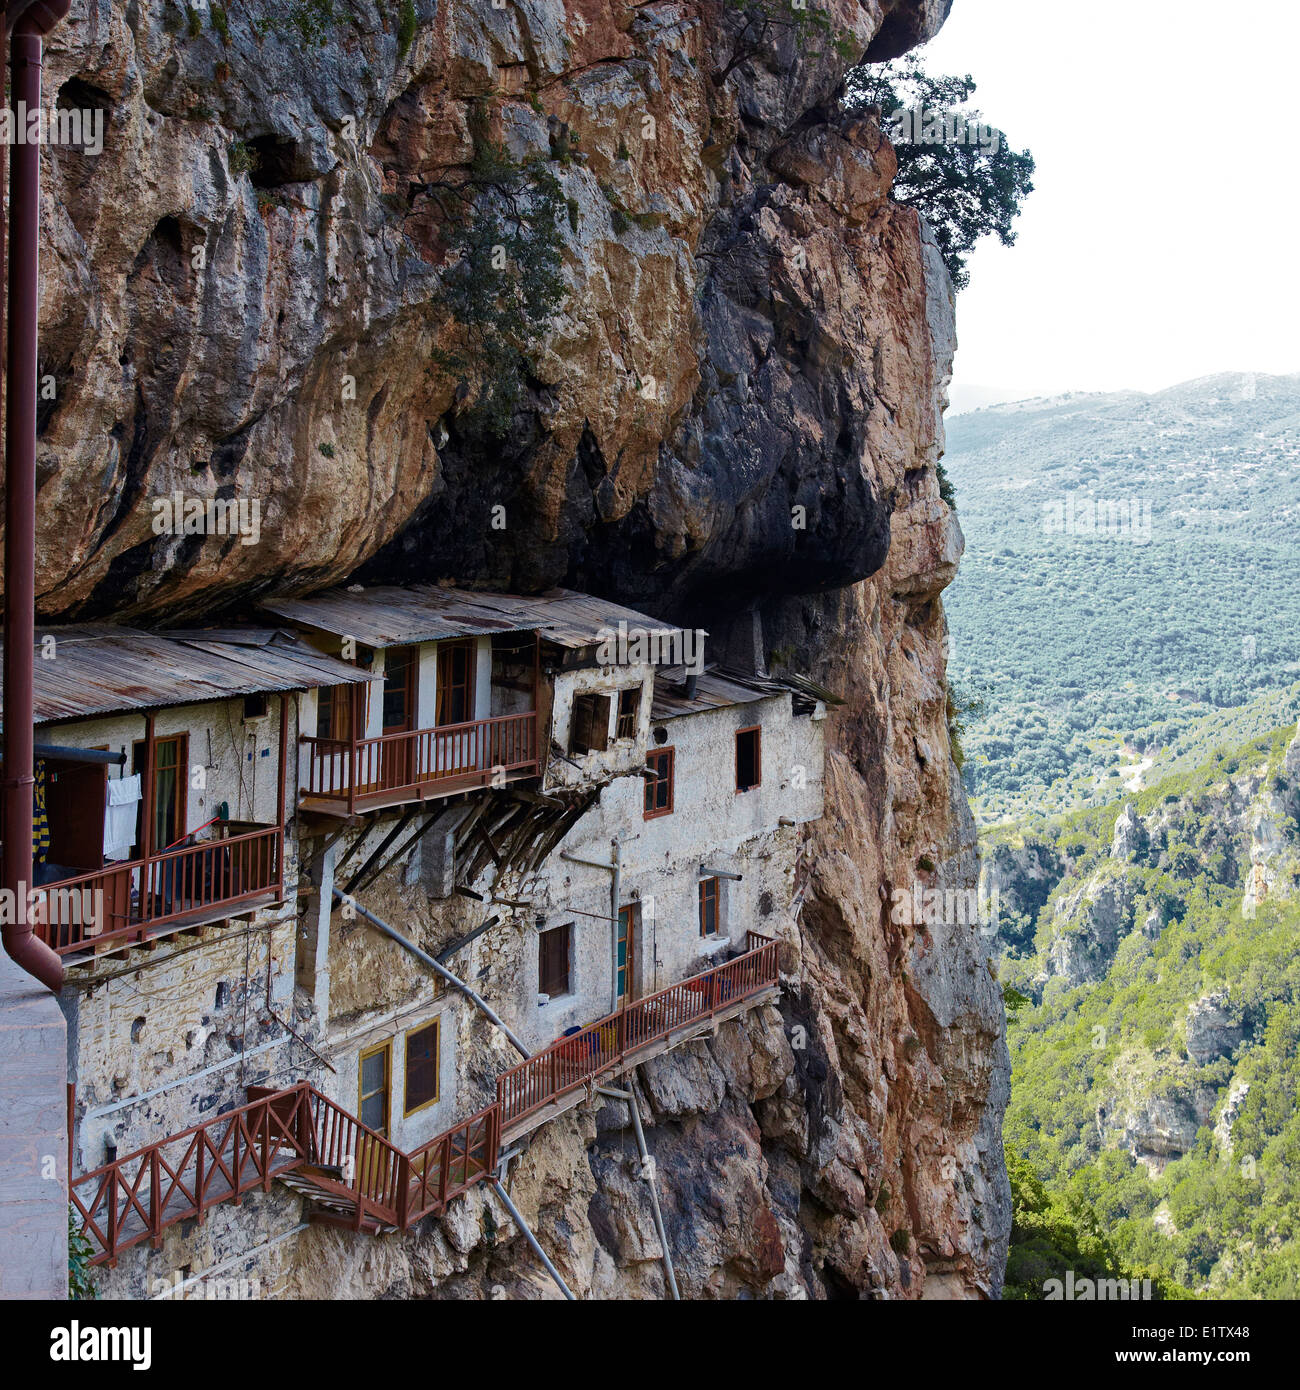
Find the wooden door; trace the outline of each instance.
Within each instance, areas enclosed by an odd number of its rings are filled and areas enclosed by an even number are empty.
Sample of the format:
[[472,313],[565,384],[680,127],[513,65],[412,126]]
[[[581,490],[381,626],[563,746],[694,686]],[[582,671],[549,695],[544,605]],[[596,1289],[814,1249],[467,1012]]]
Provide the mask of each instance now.
[[50,835],[50,846],[46,863],[68,869],[74,873],[98,869],[103,862],[104,826],[107,791],[107,765],[52,758],[46,758],[46,806]]
[[635,997],[635,943],[637,906],[632,904],[619,908],[617,947],[616,1006],[621,1009]]
[[[437,649],[437,691],[435,724],[440,729],[469,724],[474,719],[476,646],[472,639],[441,642]],[[437,735],[435,769],[441,775],[453,775],[477,770],[480,762],[474,730]]]
[[[188,735],[155,739],[152,836],[146,841],[144,824],[139,825],[136,844],[154,854],[161,853],[185,836],[189,778],[187,756]],[[143,776],[146,769],[146,746],[143,739],[133,744],[133,769]],[[139,815],[142,820],[146,798],[143,789]]]
[[[412,733],[416,726],[418,683],[418,646],[392,647],[386,650],[382,712],[382,733],[386,736]],[[405,787],[415,781],[415,739],[408,738],[387,738],[382,747],[380,762],[381,786],[393,789]]]

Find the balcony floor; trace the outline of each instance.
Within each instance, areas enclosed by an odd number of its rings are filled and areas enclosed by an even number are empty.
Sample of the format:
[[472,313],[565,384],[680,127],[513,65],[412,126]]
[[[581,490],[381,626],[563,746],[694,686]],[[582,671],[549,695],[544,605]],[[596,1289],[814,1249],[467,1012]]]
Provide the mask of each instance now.
[[[477,790],[493,784],[492,770],[483,770],[456,776],[440,777],[396,788],[359,791],[356,797],[355,812],[359,813],[382,810],[450,797],[468,790]],[[346,795],[323,797],[300,792],[299,808],[303,811],[343,818],[351,814]],[[539,772],[535,764],[504,773],[500,785],[538,778]]]
[[[780,994],[779,985],[773,984],[743,998],[711,1015],[687,1022],[669,1034],[642,1048],[630,1052],[591,1078],[591,1087],[606,1085],[631,1069],[704,1035],[716,1033],[718,1025],[738,1017],[766,1003],[776,1003]],[[503,1149],[515,1143],[536,1129],[589,1099],[590,1091],[585,1084],[567,1092],[544,1106],[521,1117],[503,1128],[500,1142]]]
[[275,889],[241,899],[208,905],[160,923],[146,926],[142,940],[137,934],[137,929],[118,935],[106,935],[88,938],[81,949],[61,955],[66,968],[92,964],[106,955],[131,949],[149,948],[166,937],[253,913],[264,908],[276,906],[284,899]]

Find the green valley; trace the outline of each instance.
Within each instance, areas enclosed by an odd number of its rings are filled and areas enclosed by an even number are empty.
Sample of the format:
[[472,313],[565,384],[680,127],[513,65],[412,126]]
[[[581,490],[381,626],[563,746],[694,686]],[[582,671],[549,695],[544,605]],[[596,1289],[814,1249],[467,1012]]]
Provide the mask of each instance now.
[[1287,727],[1172,774],[1124,801],[984,833],[984,890],[998,893],[1000,972],[1008,1007],[1013,1080],[1004,1133],[1017,1201],[1007,1296],[1040,1297],[1044,1279],[1063,1267],[1153,1278],[1156,1296],[1294,1298],[1300,1295],[1300,981],[1300,737]]

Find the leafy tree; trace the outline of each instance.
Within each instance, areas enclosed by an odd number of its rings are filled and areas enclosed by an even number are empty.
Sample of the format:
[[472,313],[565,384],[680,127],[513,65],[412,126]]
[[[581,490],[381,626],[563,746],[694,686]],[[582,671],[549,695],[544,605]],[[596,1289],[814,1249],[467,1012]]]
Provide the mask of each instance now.
[[93,1249],[88,1239],[80,1232],[76,1210],[69,1204],[68,1213],[68,1278],[69,1298],[73,1300],[92,1300],[98,1297],[94,1281],[94,1272],[90,1262],[93,1257]]
[[452,372],[475,368],[482,384],[468,419],[486,434],[504,438],[522,393],[522,379],[529,366],[531,348],[564,299],[561,222],[570,214],[559,180],[540,153],[517,161],[488,136],[488,109],[481,102],[469,114],[475,154],[469,167],[453,182],[448,178],[424,187],[446,216],[448,259],[443,281],[442,301],[464,331],[465,350],[435,352],[437,363]]
[[1033,186],[1034,161],[1028,150],[1016,152],[1000,129],[983,126],[979,112],[964,109],[977,87],[971,76],[929,76],[913,57],[878,65],[862,64],[850,71],[844,83],[844,101],[849,106],[874,105],[880,109],[883,128],[898,132],[904,112],[919,111],[956,131],[980,127],[989,139],[941,139],[930,143],[913,130],[910,137],[893,140],[899,170],[894,186],[895,201],[918,208],[931,224],[955,286],[960,290],[970,282],[965,262],[980,237],[994,233],[1005,246],[1015,243],[1013,224]]

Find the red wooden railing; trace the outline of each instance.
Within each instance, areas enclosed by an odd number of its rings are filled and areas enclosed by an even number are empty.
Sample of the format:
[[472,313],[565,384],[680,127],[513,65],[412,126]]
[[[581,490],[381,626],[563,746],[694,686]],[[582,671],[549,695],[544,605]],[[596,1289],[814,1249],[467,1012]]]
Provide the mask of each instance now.
[[356,741],[301,736],[301,742],[311,750],[304,797],[346,802],[351,809],[371,801],[392,801],[393,793],[433,791],[439,783],[456,779],[458,788],[488,784],[495,770],[536,772],[538,765],[537,712],[530,711],[430,729],[394,733]]
[[502,1074],[496,1083],[503,1129],[621,1062],[686,1025],[706,1018],[778,980],[777,943],[750,931],[746,954],[637,1001],[561,1039]]
[[82,1232],[95,1250],[92,1265],[115,1259],[123,1251],[147,1239],[157,1241],[163,1230],[181,1220],[202,1216],[212,1206],[258,1187],[269,1190],[272,1178],[299,1165],[305,1157],[304,1135],[311,1131],[310,1087],[304,1084],[289,1091],[267,1095],[146,1148],[124,1156],[71,1182],[69,1196],[82,1221]]
[[352,1225],[408,1228],[493,1173],[498,1166],[502,1133],[511,1124],[620,1064],[683,1026],[700,1021],[778,982],[777,942],[750,931],[745,954],[628,1006],[555,1043],[500,1076],[495,1102],[407,1155],[305,1081],[280,1092],[256,1092],[249,1103],[79,1177],[70,1185],[70,1196],[94,1251],[92,1265],[116,1260],[121,1252],[149,1238],[157,1244],[163,1229],[260,1186],[268,1191],[273,1178],[297,1169],[304,1180],[353,1204]]
[[172,922],[208,918],[270,893],[276,901],[283,895],[283,828],[219,822],[215,838],[198,844],[165,851],[142,860],[122,861],[31,890],[35,933],[60,954],[69,954],[106,940],[143,941],[154,929]]
[[490,1175],[497,1168],[500,1142],[500,1106],[495,1102],[412,1153],[409,1162],[406,1221],[412,1223],[431,1213],[442,1209],[448,1201]]

